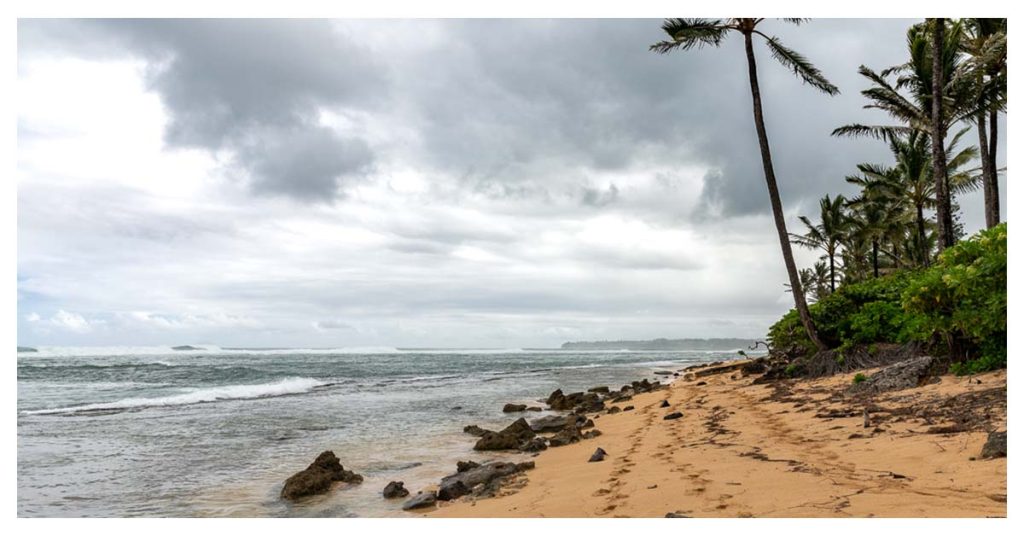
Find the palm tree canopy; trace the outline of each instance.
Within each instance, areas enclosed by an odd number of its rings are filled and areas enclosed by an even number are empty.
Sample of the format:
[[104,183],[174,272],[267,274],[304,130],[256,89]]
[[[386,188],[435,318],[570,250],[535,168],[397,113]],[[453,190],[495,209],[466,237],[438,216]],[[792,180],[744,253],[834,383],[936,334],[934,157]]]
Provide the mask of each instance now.
[[[670,39],[650,45],[650,50],[664,54],[677,50],[699,49],[707,46],[718,47],[731,30],[746,34],[755,34],[764,38],[773,58],[808,84],[829,95],[839,94],[838,88],[826,79],[819,69],[800,53],[783,45],[777,37],[767,35],[756,28],[764,19],[756,18],[706,19],[700,18],[672,18],[663,20],[662,29]],[[781,19],[786,22],[799,25],[808,19]]]

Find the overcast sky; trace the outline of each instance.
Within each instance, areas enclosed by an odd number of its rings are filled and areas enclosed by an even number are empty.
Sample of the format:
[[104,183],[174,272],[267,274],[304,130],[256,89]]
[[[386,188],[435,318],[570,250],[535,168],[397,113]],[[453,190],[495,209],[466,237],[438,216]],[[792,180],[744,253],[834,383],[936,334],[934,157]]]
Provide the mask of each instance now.
[[[20,21],[18,27],[18,344],[146,345],[211,343],[226,346],[551,346],[567,340],[672,337],[760,336],[792,304],[761,172],[741,39],[734,35],[719,48],[657,56],[646,48],[663,37],[657,20],[176,21]],[[886,118],[862,109],[860,64],[879,69],[905,61],[905,20],[815,20],[800,28],[768,21],[765,29],[810,58],[843,92],[832,99],[802,84],[761,49],[757,51],[769,133],[791,231],[799,214],[813,215],[823,193],[850,191],[843,179],[858,162],[890,162],[882,143],[830,138],[831,129],[849,122],[883,122]],[[969,233],[983,225],[981,193],[961,198]],[[798,263],[808,267],[819,254],[798,250]]]

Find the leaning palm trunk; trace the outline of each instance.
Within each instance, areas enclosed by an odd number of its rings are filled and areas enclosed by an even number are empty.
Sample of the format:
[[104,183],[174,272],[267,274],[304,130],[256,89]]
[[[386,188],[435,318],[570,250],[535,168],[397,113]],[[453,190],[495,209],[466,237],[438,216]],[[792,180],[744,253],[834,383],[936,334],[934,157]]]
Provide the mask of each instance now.
[[998,186],[995,169],[989,156],[988,137],[988,127],[985,111],[980,111],[977,116],[977,127],[979,139],[980,158],[982,163],[982,174],[986,227],[991,228],[999,224],[1000,217],[999,212]]
[[951,200],[949,195],[945,148],[945,138],[943,112],[943,50],[945,18],[935,18],[934,23],[932,43],[932,95],[931,104],[932,120],[931,125],[933,178],[935,182],[938,232],[938,246],[940,251],[953,245],[954,241]]
[[744,33],[745,45],[753,104],[753,112],[765,177],[773,214],[796,308],[811,341],[822,351],[828,348],[819,338],[808,308],[793,255],[774,171],[764,121],[751,33]]

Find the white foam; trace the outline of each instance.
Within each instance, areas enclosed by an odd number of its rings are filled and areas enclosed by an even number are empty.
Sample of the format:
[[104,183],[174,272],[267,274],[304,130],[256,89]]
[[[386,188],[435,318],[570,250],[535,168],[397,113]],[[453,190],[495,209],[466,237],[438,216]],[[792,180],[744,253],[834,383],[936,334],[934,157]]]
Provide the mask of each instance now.
[[314,388],[325,384],[325,382],[310,378],[291,378],[272,383],[249,385],[235,385],[198,389],[176,395],[152,398],[129,398],[111,402],[50,409],[23,411],[25,415],[39,415],[88,412],[107,410],[123,410],[136,408],[187,405],[225,400],[263,398],[308,392]]

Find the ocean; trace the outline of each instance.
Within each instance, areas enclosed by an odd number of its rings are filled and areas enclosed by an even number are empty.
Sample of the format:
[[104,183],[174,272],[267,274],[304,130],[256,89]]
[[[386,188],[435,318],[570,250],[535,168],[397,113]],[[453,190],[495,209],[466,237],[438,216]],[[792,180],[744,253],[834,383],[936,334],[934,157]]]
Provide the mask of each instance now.
[[[652,372],[735,357],[736,352],[663,352],[460,349],[221,349],[178,351],[167,348],[39,348],[37,353],[18,353],[18,515],[24,517],[107,517],[140,516],[179,517],[402,516],[401,501],[385,501],[379,493],[389,481],[400,480],[413,493],[455,471],[456,460],[529,459],[529,455],[473,452],[474,438],[461,431],[468,423],[498,429],[522,415],[501,413],[505,402],[537,404],[557,387],[569,392],[599,385],[615,387],[644,378],[665,380]],[[323,450],[334,450],[344,466],[366,477],[364,483],[292,505],[277,499],[284,479],[307,466]],[[529,419],[548,414],[530,412]]]

